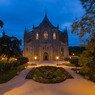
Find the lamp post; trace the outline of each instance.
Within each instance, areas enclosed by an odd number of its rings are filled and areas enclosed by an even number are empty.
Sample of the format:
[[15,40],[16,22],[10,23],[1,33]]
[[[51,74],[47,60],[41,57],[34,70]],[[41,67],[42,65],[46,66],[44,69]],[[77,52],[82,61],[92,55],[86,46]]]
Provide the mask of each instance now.
[[58,65],[59,56],[56,56],[57,64]]
[[72,53],[73,57],[75,54],[76,53]]
[[71,55],[69,58],[71,59]]
[[37,56],[34,57],[35,61],[35,65],[36,64]]

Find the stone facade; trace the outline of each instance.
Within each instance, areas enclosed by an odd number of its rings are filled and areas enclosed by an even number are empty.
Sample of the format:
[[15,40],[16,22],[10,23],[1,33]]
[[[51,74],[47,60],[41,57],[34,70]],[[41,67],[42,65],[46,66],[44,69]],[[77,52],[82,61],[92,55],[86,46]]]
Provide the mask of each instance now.
[[64,60],[62,59],[67,58],[69,57],[68,42],[68,37],[67,30],[66,28],[63,32],[59,31],[59,25],[56,26],[58,27],[53,26],[49,20],[46,14],[45,15],[45,16],[43,20],[38,27],[34,27],[34,24],[33,27],[33,31],[31,31],[29,32],[25,27],[24,38],[24,45],[23,56],[27,57],[31,60],[34,60],[34,57],[37,56],[37,60],[56,60],[56,56],[59,56],[59,60]]

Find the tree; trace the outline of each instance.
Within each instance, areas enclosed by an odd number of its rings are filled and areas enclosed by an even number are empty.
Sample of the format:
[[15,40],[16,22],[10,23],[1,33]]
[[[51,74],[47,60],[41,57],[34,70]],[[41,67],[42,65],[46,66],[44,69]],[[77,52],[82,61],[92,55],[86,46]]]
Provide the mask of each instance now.
[[20,44],[21,46],[21,40],[19,40],[15,37],[11,36],[13,37],[10,37],[4,34],[6,33],[3,31],[3,35],[0,39],[0,49],[1,47],[0,51],[0,55],[8,57],[7,58],[8,61],[10,57],[20,57],[21,55]]
[[[87,63],[90,63],[95,61],[95,0],[80,0],[83,6],[83,7],[86,11],[86,12],[79,21],[77,18],[74,23],[73,21],[72,27],[72,31],[71,32],[78,35],[81,41],[84,42],[85,47],[86,49],[80,56],[79,64],[83,66],[83,73],[87,73],[89,70],[88,65],[87,67]],[[88,38],[86,38],[86,40],[83,39],[84,35],[85,37],[87,34]],[[86,46],[85,43],[85,42],[87,42]]]
[[2,28],[4,23],[0,20],[0,27]]
[[11,55],[15,57],[20,57],[22,55],[20,47],[21,43],[21,40],[19,40],[15,37],[13,36],[9,38],[11,39],[11,45],[10,50],[11,48]]
[[95,39],[95,0],[80,0],[83,6],[84,9],[85,7],[86,13],[82,16],[81,20],[76,19],[75,21],[72,25],[72,31],[70,32],[75,33],[76,33],[83,42],[82,36],[83,37],[87,35],[90,37],[88,38],[84,41],[92,40],[90,39]]

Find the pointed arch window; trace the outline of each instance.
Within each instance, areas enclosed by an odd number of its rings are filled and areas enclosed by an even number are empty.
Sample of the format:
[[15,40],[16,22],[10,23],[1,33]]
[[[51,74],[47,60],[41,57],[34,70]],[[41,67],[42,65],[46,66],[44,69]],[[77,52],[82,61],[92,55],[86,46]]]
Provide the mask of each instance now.
[[56,40],[56,32],[53,32],[53,40]]
[[64,48],[61,48],[61,55],[64,56]]
[[46,30],[44,33],[44,39],[47,40],[48,40],[48,32]]
[[40,33],[36,32],[36,40],[40,39],[39,38],[39,34]]

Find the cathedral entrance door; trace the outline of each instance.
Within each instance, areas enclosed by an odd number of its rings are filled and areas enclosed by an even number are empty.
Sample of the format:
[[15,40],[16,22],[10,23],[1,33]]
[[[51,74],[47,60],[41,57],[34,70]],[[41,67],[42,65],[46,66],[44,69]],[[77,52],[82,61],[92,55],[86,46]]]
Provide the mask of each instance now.
[[49,60],[48,57],[49,59],[48,54],[46,51],[43,55],[43,60]]

